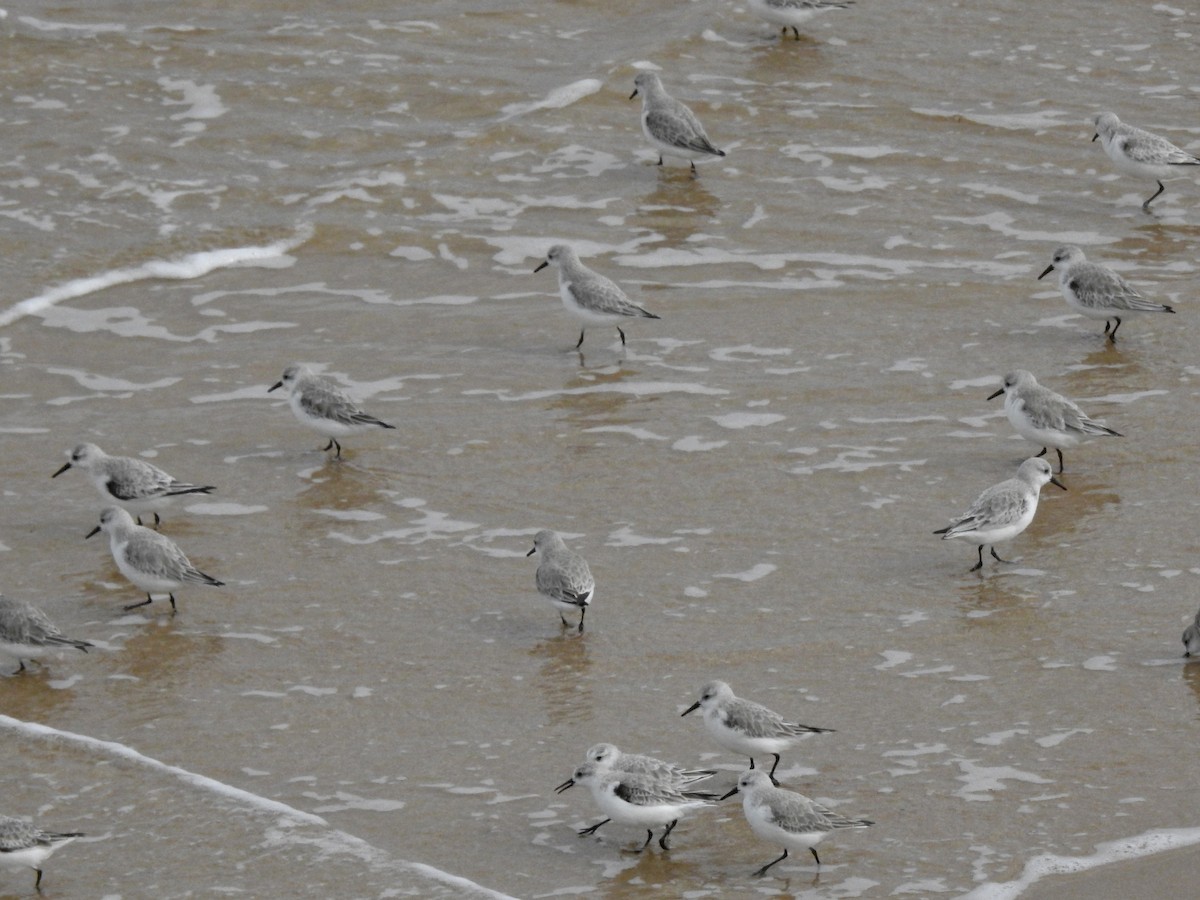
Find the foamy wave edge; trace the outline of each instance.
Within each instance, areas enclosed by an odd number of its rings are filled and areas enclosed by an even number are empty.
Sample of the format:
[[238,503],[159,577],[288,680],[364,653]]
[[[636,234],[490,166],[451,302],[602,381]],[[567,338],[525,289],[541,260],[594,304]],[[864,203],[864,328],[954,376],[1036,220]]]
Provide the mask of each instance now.
[[237,247],[196,252],[173,260],[151,260],[141,265],[117,269],[73,280],[21,301],[0,313],[0,329],[28,315],[34,315],[63,301],[80,297],[117,285],[151,278],[184,280],[201,277],[217,269],[243,263],[280,257],[306,242],[312,235],[313,229],[307,225],[289,237],[264,246]]
[[115,758],[176,779],[193,788],[212,793],[258,811],[282,817],[276,824],[280,829],[308,825],[328,829],[328,839],[320,845],[323,852],[347,854],[377,869],[398,868],[474,895],[501,900],[517,900],[511,896],[489,889],[467,879],[425,864],[394,859],[386,852],[353,835],[334,828],[323,818],[276,801],[144,755],[129,746],[14,718],[0,713],[0,727],[14,731],[26,737],[75,745],[93,753]]

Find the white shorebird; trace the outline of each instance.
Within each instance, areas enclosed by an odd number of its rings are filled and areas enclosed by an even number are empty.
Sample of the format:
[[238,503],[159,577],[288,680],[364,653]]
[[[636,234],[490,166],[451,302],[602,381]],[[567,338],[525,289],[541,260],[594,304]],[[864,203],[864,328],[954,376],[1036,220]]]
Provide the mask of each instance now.
[[84,537],[89,538],[102,531],[109,536],[111,554],[120,572],[136,586],[147,593],[146,600],[124,606],[125,611],[152,603],[152,592],[168,592],[173,614],[177,607],[173,592],[185,583],[221,586],[225,584],[194,567],[179,547],[165,535],[136,524],[125,510],[115,507],[108,507],[102,511],[99,524]]
[[1087,317],[1106,320],[1104,333],[1115,343],[1115,335],[1124,317],[1131,313],[1153,312],[1160,313],[1175,313],[1172,307],[1148,300],[1136,289],[1110,268],[1089,261],[1078,246],[1064,245],[1055,251],[1051,262],[1039,276],[1039,281],[1052,271],[1057,271],[1060,290],[1070,307]]
[[70,647],[85,652],[94,645],[89,642],[65,637],[60,630],[43,611],[26,602],[0,596],[0,656],[10,656],[19,664],[18,672],[25,670],[24,660],[39,658],[48,653]]
[[1012,538],[1024,531],[1032,521],[1037,509],[1041,487],[1049,482],[1067,491],[1065,486],[1055,478],[1050,462],[1036,457],[1022,461],[1016,476],[986,489],[963,515],[949,525],[932,533],[941,535],[943,540],[959,538],[978,545],[978,563],[968,571],[974,572],[983,566],[982,554],[984,546],[990,545],[993,558],[1000,562],[1009,562],[998,557],[994,545]]
[[1059,462],[1059,474],[1064,470],[1062,448],[1072,448],[1092,436],[1122,436],[1118,432],[1090,418],[1071,400],[1039,384],[1034,376],[1026,370],[1016,370],[1003,376],[1002,387],[987,397],[988,401],[1003,394],[1006,415],[1012,426],[1024,438],[1042,446],[1039,456],[1045,455],[1051,446],[1057,451]]
[[541,556],[535,576],[535,581],[539,593],[548,599],[558,611],[563,625],[569,625],[563,613],[567,611],[579,611],[578,631],[583,632],[586,610],[594,597],[595,583],[586,560],[580,555],[568,549],[560,536],[552,530],[541,530],[535,534],[533,546],[525,556],[540,552]]
[[342,448],[337,438],[360,433],[377,428],[392,429],[396,428],[367,413],[343,391],[331,381],[315,374],[305,366],[297,364],[285,368],[280,380],[269,388],[268,393],[284,386],[288,390],[290,406],[297,420],[330,439],[323,451],[336,448],[335,458],[340,458]]
[[[571,778],[555,788],[560,793],[579,783],[589,788],[598,807],[607,817],[604,823],[610,821],[647,828],[647,837],[639,851],[649,845],[655,828],[666,826],[658,841],[661,849],[668,850],[667,838],[679,820],[692,812],[710,806],[716,795],[681,790],[666,781],[644,774],[603,769],[592,761],[576,768]],[[599,825],[584,830],[580,834],[592,833]]]
[[[623,772],[647,776],[658,781],[664,782],[681,791],[693,784],[708,779],[718,773],[715,769],[697,769],[689,770],[653,757],[640,754],[623,753],[612,743],[600,743],[590,747],[586,754],[589,761],[596,765],[598,772]],[[611,819],[607,819],[579,831],[580,836],[593,834]]]
[[59,848],[84,835],[80,833],[59,833],[46,831],[28,822],[8,816],[0,816],[0,866],[15,871],[31,867],[36,872],[35,889],[40,893],[40,885],[43,875],[42,864]]
[[1189,658],[1195,656],[1200,658],[1200,611],[1198,611],[1193,623],[1185,628],[1182,638],[1185,648],[1184,658]]
[[618,324],[623,318],[638,317],[656,319],[660,317],[631,302],[620,287],[606,277],[595,272],[581,263],[573,248],[565,244],[556,244],[549,249],[546,259],[534,269],[534,274],[551,265],[558,269],[560,295],[565,308],[583,322],[576,350],[582,345],[587,325],[616,325],[623,347],[627,338]]
[[1194,174],[1200,174],[1200,169],[1188,169],[1200,165],[1200,159],[1176,146],[1165,138],[1146,130],[1125,124],[1112,112],[1103,112],[1093,118],[1095,131],[1092,141],[1101,140],[1105,152],[1119,171],[1139,177],[1156,179],[1158,190],[1142,204],[1143,209],[1148,209],[1151,202],[1165,190],[1162,181]]
[[141,515],[153,512],[156,528],[160,521],[159,511],[179,496],[190,494],[207,494],[215,490],[215,486],[203,486],[179,481],[161,469],[141,459],[109,455],[93,443],[82,443],[67,452],[68,461],[50,477],[54,478],[71,468],[79,468],[89,477],[98,492],[109,502],[115,502],[137,517],[137,522],[141,525]]
[[749,770],[741,775],[737,784],[722,800],[736,793],[743,794],[743,809],[746,820],[756,835],[784,848],[783,854],[754,872],[760,878],[773,866],[787,858],[790,850],[809,849],[818,865],[821,864],[815,846],[833,831],[865,828],[875,824],[872,820],[847,818],[798,793],[774,786],[768,776],[760,771]]
[[716,742],[729,751],[750,757],[750,769],[754,769],[755,755],[770,754],[775,759],[767,778],[774,782],[774,773],[780,761],[781,752],[806,735],[816,733],[828,733],[835,730],[784,721],[782,716],[760,704],[736,696],[728,684],[722,681],[712,681],[703,686],[699,699],[680,714],[686,716],[698,708],[702,709],[703,720],[709,732]]
[[797,27],[819,13],[832,9],[846,9],[855,0],[748,0],[748,8],[761,18],[768,22],[782,26],[782,33],[785,37],[788,28],[792,30],[796,41],[801,37]]
[[646,140],[659,154],[659,165],[663,164],[664,154],[689,160],[692,172],[696,172],[695,162],[724,157],[726,153],[714,146],[694,113],[685,105],[668,94],[656,73],[643,71],[634,78],[635,88],[629,99],[642,96],[641,126]]

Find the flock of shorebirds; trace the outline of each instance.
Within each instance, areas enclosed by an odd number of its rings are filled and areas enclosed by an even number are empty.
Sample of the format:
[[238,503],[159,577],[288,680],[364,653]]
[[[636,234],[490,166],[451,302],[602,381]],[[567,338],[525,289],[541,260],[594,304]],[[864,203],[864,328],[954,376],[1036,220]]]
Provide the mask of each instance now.
[[[784,848],[783,854],[755,871],[758,876],[788,857],[789,850],[808,848],[819,865],[816,844],[834,831],[870,827],[871,820],[843,817],[800,794],[779,787],[774,775],[782,751],[804,735],[833,730],[792,723],[765,707],[734,695],[727,684],[714,680],[682,715],[701,709],[708,732],[723,748],[749,757],[751,763],[732,790],[721,796],[692,789],[717,770],[686,769],[646,756],[622,753],[612,744],[597,744],[558,792],[579,784],[588,787],[606,819],[578,832],[589,836],[611,820],[647,828],[647,847],[658,827],[664,828],[658,842],[664,848],[679,818],[740,792],[747,821],[757,835]],[[145,460],[109,455],[92,443],[74,447],[54,477],[73,467],[84,471],[108,503],[89,536],[106,533],[117,569],[147,597],[125,609],[151,604],[154,593],[166,594],[175,613],[175,591],[186,584],[220,586],[224,583],[198,570],[175,543],[157,531],[161,509],[180,496],[210,493],[214,487],[181,482]],[[1018,433],[1044,449],[1022,463],[1014,477],[985,490],[964,514],[934,533],[978,545],[976,571],[982,567],[985,546],[1001,562],[994,545],[1019,535],[1033,520],[1042,486],[1049,483],[1066,490],[1044,457],[1052,447],[1063,472],[1063,452],[1094,436],[1120,436],[1115,430],[1088,417],[1075,402],[1039,384],[1030,372],[1018,370],[1006,374],[992,398],[1003,394],[1007,418]],[[1059,289],[1071,308],[1087,317],[1105,321],[1104,335],[1113,343],[1123,320],[1133,313],[1174,313],[1172,308],[1147,298],[1110,268],[1088,261],[1080,247],[1062,246],[1038,279],[1057,271]],[[581,323],[578,349],[588,326],[615,326],[624,346],[623,321],[660,317],[629,300],[618,284],[586,267],[568,244],[555,244],[534,272],[551,265],[557,269],[562,303]],[[329,439],[324,449],[341,457],[340,437],[392,426],[366,412],[338,386],[301,365],[291,365],[268,391],[285,388],[296,419]],[[635,78],[632,97],[642,97],[641,127],[648,144],[660,155],[686,159],[696,174],[696,163],[724,157],[691,109],[667,93],[657,73],[642,70]],[[1162,181],[1194,171],[1200,159],[1156,134],[1122,123],[1112,112],[1094,116],[1094,135],[1119,172],[1156,181],[1157,190],[1141,204],[1146,209],[1165,189]],[[596,587],[587,563],[552,530],[538,531],[529,554],[540,553],[535,583],[568,628],[567,613],[577,613],[580,633]],[[0,655],[14,658],[23,672],[26,661],[68,647],[86,652],[92,643],[67,637],[41,610],[21,601],[0,597]],[[0,867],[34,869],[39,891],[44,859],[81,834],[50,832],[18,819],[0,816]],[[816,13],[849,6],[854,0],[747,0],[750,10],[799,39],[798,27]],[[1184,634],[1185,656],[1200,655],[1200,612]],[[755,770],[754,756],[774,755],[771,771]],[[155,529],[143,526],[141,516],[153,513]]]

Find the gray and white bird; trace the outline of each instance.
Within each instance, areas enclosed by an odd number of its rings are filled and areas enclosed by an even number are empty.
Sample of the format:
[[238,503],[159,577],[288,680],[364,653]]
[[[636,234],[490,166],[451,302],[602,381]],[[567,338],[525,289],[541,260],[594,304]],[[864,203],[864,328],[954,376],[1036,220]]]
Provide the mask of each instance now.
[[72,648],[85,652],[94,645],[89,642],[66,637],[47,615],[40,609],[26,602],[0,596],[0,656],[9,656],[19,664],[18,672],[25,670],[24,660],[37,659],[53,651]]
[[10,816],[0,816],[0,866],[14,871],[31,868],[36,872],[35,889],[40,892],[40,885],[43,874],[42,864],[57,850],[79,837],[84,837],[83,833],[60,833],[46,831],[31,823]]
[[1162,180],[1200,174],[1200,163],[1200,158],[1183,150],[1161,136],[1137,127],[1125,124],[1112,112],[1103,112],[1094,117],[1095,132],[1092,141],[1100,140],[1105,152],[1118,170],[1123,173],[1156,180],[1158,190],[1141,204],[1144,210],[1165,190]]
[[1184,657],[1189,658],[1194,656],[1200,658],[1200,611],[1198,611],[1192,624],[1186,627],[1182,636],[1182,640],[1185,647]]
[[729,751],[749,757],[752,770],[755,755],[769,754],[775,758],[767,777],[774,783],[774,773],[780,761],[781,752],[808,734],[829,733],[835,730],[785,721],[781,715],[756,702],[737,697],[727,683],[718,680],[709,682],[702,687],[699,699],[680,714],[684,717],[700,707],[706,728],[717,743]]
[[663,87],[659,77],[655,72],[642,71],[634,79],[635,88],[629,99],[642,96],[641,126],[646,140],[659,154],[659,165],[663,164],[663,155],[690,160],[692,173],[696,172],[695,162],[724,157],[726,153],[714,146],[695,114],[687,106],[670,96]]
[[1105,320],[1104,332],[1112,343],[1123,318],[1132,313],[1175,313],[1172,307],[1148,300],[1136,289],[1110,268],[1089,261],[1078,246],[1066,245],[1055,250],[1051,262],[1038,277],[1039,281],[1052,271],[1057,271],[1060,291],[1069,306],[1088,318]]
[[146,593],[146,600],[122,607],[129,610],[149,604],[153,601],[152,592],[168,592],[173,614],[176,609],[176,602],[173,591],[185,584],[199,584],[222,587],[224,583],[198,570],[175,543],[160,533],[136,524],[125,510],[115,507],[108,507],[102,511],[99,524],[84,537],[89,538],[102,531],[109,537],[111,554],[118,569],[129,581]]
[[1025,530],[1032,521],[1036,512],[1042,486],[1051,483],[1066,491],[1066,487],[1054,477],[1052,466],[1044,459],[1033,457],[1022,462],[1016,476],[992,486],[979,495],[968,511],[944,528],[933,532],[942,536],[943,540],[960,538],[978,546],[978,563],[968,571],[974,572],[983,566],[982,554],[984,546],[991,546],[991,555],[999,562],[1008,562],[997,555],[994,544],[1013,538]]
[[549,249],[546,259],[534,269],[534,274],[551,265],[557,268],[560,294],[564,307],[583,322],[576,349],[582,346],[587,325],[616,325],[623,347],[626,342],[626,335],[617,323],[623,319],[639,317],[657,319],[661,317],[631,302],[622,289],[609,279],[582,264],[573,248],[565,244],[556,244]]
[[1002,387],[987,397],[988,401],[1003,394],[1006,416],[1013,427],[1024,438],[1042,446],[1042,451],[1037,456],[1044,456],[1051,446],[1057,451],[1060,466],[1058,472],[1062,474],[1064,466],[1062,448],[1074,448],[1082,441],[1094,436],[1122,436],[1118,432],[1090,418],[1073,401],[1041,385],[1031,373],[1025,370],[1015,370],[1003,376]]
[[578,632],[583,633],[586,610],[594,598],[595,584],[588,564],[582,556],[568,549],[560,536],[552,530],[542,530],[535,533],[533,546],[525,556],[532,556],[536,551],[541,554],[535,577],[536,586],[540,594],[548,599],[558,611],[563,625],[570,626],[564,614],[568,611],[579,611]]
[[774,786],[769,777],[760,771],[748,770],[741,775],[736,786],[720,799],[742,793],[744,817],[756,835],[784,848],[783,854],[754,872],[760,878],[773,866],[787,858],[790,850],[809,849],[818,865],[822,864],[815,848],[818,843],[834,831],[865,828],[875,824],[872,820],[846,818],[801,794]]
[[267,389],[269,393],[284,386],[289,393],[289,403],[296,420],[330,439],[323,451],[336,448],[335,458],[340,458],[342,448],[337,438],[369,431],[375,428],[392,429],[396,428],[366,412],[340,388],[331,381],[316,374],[304,365],[294,364],[285,369],[280,380]]
[[[715,798],[712,794],[680,790],[669,782],[644,774],[602,769],[597,763],[589,762],[576,768],[571,778],[556,787],[556,793],[562,793],[578,783],[589,788],[596,804],[607,818],[601,825],[608,821],[639,826],[647,829],[647,839],[638,850],[645,849],[653,838],[654,828],[666,826],[658,841],[662,850],[669,850],[667,839],[679,820],[694,811],[708,807]],[[584,830],[579,834],[592,833],[599,825]]]
[[106,501],[115,502],[135,516],[139,525],[143,514],[153,513],[156,528],[161,520],[158,512],[179,496],[193,494],[208,494],[215,490],[215,486],[204,486],[179,481],[161,469],[141,459],[121,456],[110,456],[94,443],[82,443],[67,452],[68,461],[50,477],[54,478],[71,468],[79,468],[89,477],[96,489]]
[[[594,764],[599,772],[628,773],[647,776],[654,780],[668,784],[678,790],[683,791],[696,782],[706,780],[718,773],[715,769],[697,769],[689,770],[647,755],[623,753],[612,743],[600,743],[590,747],[586,754],[589,761]],[[580,836],[595,834],[597,830],[611,820],[607,818],[579,831]]]
[[747,4],[750,10],[766,21],[782,27],[782,35],[786,36],[787,31],[790,27],[797,41],[800,37],[798,26],[806,22],[818,13],[833,9],[844,9],[849,7],[855,0],[748,0]]

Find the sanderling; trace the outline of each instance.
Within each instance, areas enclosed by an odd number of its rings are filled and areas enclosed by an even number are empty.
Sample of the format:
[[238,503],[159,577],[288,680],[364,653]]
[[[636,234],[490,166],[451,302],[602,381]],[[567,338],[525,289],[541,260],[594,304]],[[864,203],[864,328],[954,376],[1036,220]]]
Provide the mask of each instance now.
[[330,439],[323,451],[336,448],[335,458],[341,458],[341,446],[337,438],[368,431],[376,427],[391,429],[396,428],[367,413],[343,391],[332,382],[314,373],[304,365],[290,365],[285,369],[280,380],[269,388],[268,393],[284,386],[289,392],[289,404],[297,420]]
[[186,583],[220,586],[224,583],[196,569],[177,545],[163,534],[136,524],[125,510],[115,507],[108,507],[102,511],[99,524],[84,537],[90,538],[102,530],[109,536],[111,554],[120,572],[136,586],[147,593],[147,599],[124,607],[128,610],[152,603],[152,591],[168,592],[173,613],[177,609],[173,591]]
[[94,645],[89,642],[65,637],[60,630],[43,611],[26,602],[0,596],[0,655],[10,656],[19,663],[18,672],[25,670],[24,659],[37,659],[49,652],[69,647],[85,652]]
[[991,545],[991,554],[998,562],[1009,562],[998,557],[994,545],[1012,538],[1024,531],[1032,521],[1037,509],[1041,487],[1048,482],[1066,490],[1065,486],[1055,478],[1050,462],[1034,456],[1020,465],[1016,476],[986,489],[963,515],[959,517],[950,525],[932,533],[942,535],[943,540],[959,538],[978,545],[978,563],[969,570],[973,572],[983,567],[982,554],[984,545]]
[[785,35],[789,27],[793,31],[795,39],[799,41],[800,35],[797,27],[818,13],[831,9],[845,9],[855,0],[747,0],[750,10],[768,22],[782,26],[782,34]]
[[[662,849],[669,850],[667,838],[679,820],[691,812],[709,806],[716,795],[680,790],[671,783],[645,774],[602,769],[597,763],[589,762],[576,768],[571,778],[556,787],[556,792],[561,793],[576,784],[583,784],[590,789],[594,800],[608,820],[647,828],[647,839],[639,849],[646,849],[653,837],[653,828],[666,826],[658,842]],[[584,830],[580,834],[592,833],[599,825]]]
[[[631,302],[622,290],[614,282],[583,265],[571,246],[564,244],[551,246],[545,260],[534,269],[534,274],[551,264],[558,269],[560,295],[564,306],[584,323],[576,349],[583,344],[586,325],[614,325],[624,317],[642,317],[656,319],[660,317]],[[618,324],[617,329],[624,347],[627,337]]]
[[552,530],[541,530],[535,534],[533,546],[525,556],[530,556],[540,551],[541,555],[535,578],[538,591],[549,600],[560,613],[563,626],[569,625],[562,612],[579,610],[578,632],[583,632],[586,609],[594,597],[594,580],[587,563],[582,556],[568,549],[560,536]]
[[1063,472],[1062,448],[1073,448],[1088,437],[1101,435],[1122,436],[1118,432],[1090,418],[1071,400],[1039,384],[1033,375],[1025,370],[1016,370],[1004,376],[1001,388],[987,397],[988,401],[1004,393],[1005,412],[1010,423],[1019,434],[1034,443],[1044,445],[1038,457],[1045,455],[1050,447],[1056,448],[1060,464],[1059,473]]
[[769,778],[760,771],[749,770],[743,773],[735,787],[720,799],[725,799],[736,793],[742,793],[745,818],[756,835],[784,848],[783,854],[757,870],[754,874],[761,877],[773,866],[787,858],[790,849],[808,848],[819,866],[820,862],[815,845],[834,830],[868,827],[875,824],[872,820],[847,818],[798,793],[774,786]]
[[215,490],[215,486],[203,486],[181,482],[157,467],[140,459],[109,455],[95,444],[84,442],[68,452],[68,461],[51,476],[56,477],[74,466],[85,472],[101,495],[108,501],[114,501],[134,515],[140,526],[142,514],[153,512],[156,528],[161,521],[158,511],[178,496],[188,494],[207,494]]
[[[592,746],[586,753],[588,760],[595,764],[599,772],[615,771],[643,775],[668,784],[678,790],[682,790],[697,782],[711,778],[718,770],[698,769],[688,770],[647,755],[623,753],[612,743],[601,743]],[[607,818],[579,831],[580,836],[592,834],[611,820]]]
[[695,161],[723,157],[727,154],[713,145],[696,116],[687,106],[671,97],[664,89],[657,73],[642,71],[634,79],[635,88],[629,99],[641,94],[643,103],[641,119],[643,133],[651,146],[660,154],[659,165],[663,165],[663,154],[690,160],[692,172],[696,172]]
[[[1052,271],[1058,271],[1060,290],[1068,304],[1086,317],[1105,320],[1105,332],[1111,342],[1115,342],[1115,335],[1125,315],[1135,312],[1175,312],[1172,307],[1147,300],[1141,293],[1110,268],[1089,261],[1078,246],[1065,245],[1055,251],[1051,262],[1039,276],[1039,281]],[[1114,319],[1116,324],[1109,330]]]
[[1158,190],[1142,204],[1144,210],[1165,190],[1162,180],[1183,177],[1190,173],[1182,167],[1200,166],[1200,159],[1178,147],[1166,139],[1149,131],[1122,123],[1116,115],[1109,111],[1094,116],[1095,133],[1091,141],[1101,140],[1103,148],[1118,170],[1127,174],[1156,179]]
[[80,833],[61,833],[49,832],[22,820],[7,816],[0,816],[0,866],[16,871],[29,867],[36,871],[35,888],[40,893],[40,883],[43,875],[42,864],[59,848],[84,835]]
[[716,742],[726,749],[750,757],[750,768],[754,769],[754,756],[760,754],[774,755],[774,763],[768,776],[775,783],[774,773],[780,761],[780,753],[804,735],[815,733],[827,733],[835,730],[784,721],[782,716],[760,704],[735,696],[728,684],[722,681],[712,681],[702,687],[700,698],[681,714],[685,716],[701,707],[705,725]]
[[1194,656],[1200,657],[1200,611],[1198,611],[1195,618],[1194,622],[1185,629],[1183,633],[1182,638],[1185,648],[1184,658],[1188,658]]

